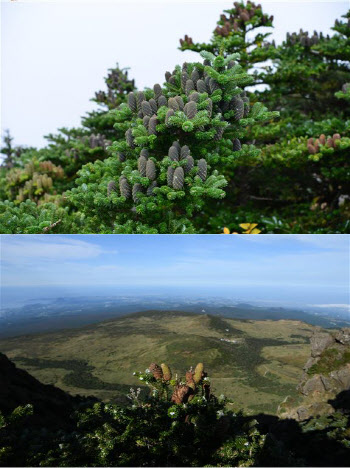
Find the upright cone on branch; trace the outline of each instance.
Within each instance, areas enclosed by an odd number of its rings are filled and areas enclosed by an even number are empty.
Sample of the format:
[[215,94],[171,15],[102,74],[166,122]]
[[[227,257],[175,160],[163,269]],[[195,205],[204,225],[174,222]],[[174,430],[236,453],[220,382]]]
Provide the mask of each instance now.
[[196,384],[198,384],[201,380],[203,376],[204,367],[203,363],[198,363],[195,369],[193,379]]
[[172,374],[170,369],[167,364],[163,363],[162,362],[161,367],[163,374],[163,378],[166,382],[167,381],[171,380]]
[[180,384],[175,387],[173,394],[170,400],[176,404],[179,404],[186,403],[188,399],[188,397],[191,391],[190,387],[186,385],[180,385]]
[[149,369],[152,374],[155,378],[157,380],[161,380],[163,377],[163,372],[161,367],[156,363],[151,363],[149,367]]

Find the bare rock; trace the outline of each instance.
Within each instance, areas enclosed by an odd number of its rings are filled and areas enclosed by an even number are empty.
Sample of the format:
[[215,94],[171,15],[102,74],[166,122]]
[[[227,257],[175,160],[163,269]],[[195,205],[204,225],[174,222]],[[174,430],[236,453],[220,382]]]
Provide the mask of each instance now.
[[335,341],[344,345],[350,345],[350,328],[344,328],[340,330],[339,330],[335,336]]
[[330,376],[338,382],[341,387],[341,390],[346,390],[350,389],[350,364],[347,364],[345,367],[340,369],[336,371],[331,371]]
[[319,361],[319,357],[310,357],[305,364],[303,368],[304,371],[306,372],[315,364]]
[[317,332],[312,335],[310,339],[311,349],[311,356],[315,358],[316,357],[320,356],[322,352],[334,342],[334,338],[329,334],[327,333]]
[[307,395],[311,394],[315,392],[324,392],[325,388],[321,378],[319,375],[315,375],[315,376],[303,383],[299,386],[299,389],[303,395]]

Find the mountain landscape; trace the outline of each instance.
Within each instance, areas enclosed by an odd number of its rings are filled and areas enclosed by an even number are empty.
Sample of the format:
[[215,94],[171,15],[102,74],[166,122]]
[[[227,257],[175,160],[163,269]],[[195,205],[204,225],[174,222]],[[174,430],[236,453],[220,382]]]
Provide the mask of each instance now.
[[[144,311],[82,327],[2,339],[0,343],[0,351],[4,353],[20,367],[28,371],[43,383],[55,385],[73,395],[92,395],[105,401],[125,403],[130,386],[135,386],[134,371],[143,371],[152,361],[171,362],[174,371],[180,374],[183,368],[190,368],[194,362],[205,362],[216,394],[225,394],[232,402],[232,407],[238,409],[242,408],[249,413],[260,411],[276,414],[278,406],[287,395],[297,398],[296,387],[300,379],[304,365],[310,354],[310,338],[317,328],[299,320],[249,320],[227,318],[227,313],[248,314],[243,305],[236,308],[220,308],[217,313],[223,311],[224,315],[214,315],[202,312],[197,313],[174,310],[161,311],[157,310]],[[264,316],[260,310],[250,306],[248,316]],[[141,389],[146,391],[145,385],[140,385]],[[271,316],[276,314],[272,309]]]
[[[0,454],[0,466],[139,466],[142,460],[149,466],[202,466],[207,462],[214,466],[347,466],[350,458],[350,328],[328,330],[296,320],[246,320],[180,311],[161,311],[149,310],[77,328],[7,338],[0,341],[0,377],[3,384],[0,388],[0,434],[3,444]],[[180,382],[185,368],[187,385],[193,385],[191,404],[178,391],[189,387]],[[155,362],[171,362],[171,371],[165,363],[160,367]]]

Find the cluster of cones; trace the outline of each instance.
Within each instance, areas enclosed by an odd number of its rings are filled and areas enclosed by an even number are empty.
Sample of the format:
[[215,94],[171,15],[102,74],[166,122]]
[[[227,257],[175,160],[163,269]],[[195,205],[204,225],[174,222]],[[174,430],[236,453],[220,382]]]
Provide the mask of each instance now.
[[301,28],[299,32],[300,33],[287,33],[286,40],[287,44],[295,45],[296,43],[300,43],[301,45],[305,47],[309,47],[319,43],[319,41],[323,39],[323,36],[322,31],[319,36],[316,30],[310,38],[308,31],[304,32]]
[[[220,25],[217,26],[214,32],[218,35],[225,37],[229,35],[232,31],[236,32],[256,15],[257,10],[261,10],[261,5],[259,4],[257,5],[250,1],[248,1],[246,7],[238,2],[234,2],[234,9],[228,18],[225,14],[221,14],[220,21]],[[265,25],[269,22],[273,22],[273,16],[261,15],[261,26]]]
[[[176,404],[181,404],[186,403],[193,398],[200,385],[202,385],[204,392],[205,399],[209,399],[210,395],[210,384],[203,379],[208,375],[204,371],[203,363],[198,363],[194,370],[191,369],[186,372],[186,383],[176,382],[175,388],[171,397],[171,401]],[[160,365],[153,363],[148,368],[156,380],[167,382],[171,380],[172,376],[170,368],[164,363]]]
[[99,102],[99,103],[108,105],[110,107],[114,107],[120,104],[118,97],[128,92],[133,90],[135,88],[135,84],[134,80],[129,80],[127,70],[120,70],[119,67],[111,70],[107,77],[106,82],[108,90],[107,93],[104,91],[100,91],[95,94],[95,101]]
[[329,148],[335,148],[336,146],[336,140],[340,140],[341,138],[339,133],[333,135],[333,137],[328,137],[328,138],[323,134],[321,134],[319,138],[315,139],[313,138],[309,138],[307,142],[307,148],[310,154],[317,154],[320,150],[320,145],[325,146]]

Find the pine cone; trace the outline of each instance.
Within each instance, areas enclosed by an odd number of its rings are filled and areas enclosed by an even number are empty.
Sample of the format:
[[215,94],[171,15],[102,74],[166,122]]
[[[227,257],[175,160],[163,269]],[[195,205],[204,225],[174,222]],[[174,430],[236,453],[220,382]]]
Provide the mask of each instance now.
[[249,19],[249,15],[247,11],[245,9],[244,11],[240,13],[240,19],[245,22],[249,21],[250,17]]
[[173,181],[174,171],[175,171],[173,167],[169,166],[167,172],[167,184],[169,187],[173,187]]
[[155,181],[153,181],[151,185],[147,188],[147,194],[148,196],[152,196],[153,195],[153,191],[156,186],[157,188],[157,182]]
[[186,82],[185,88],[185,92],[187,96],[191,93],[190,92],[194,90],[194,84],[192,80],[188,79]]
[[157,133],[156,128],[157,122],[158,124],[157,117],[155,116],[156,115],[152,116],[149,122],[148,128],[150,136],[151,134],[156,135]]
[[199,101],[199,93],[195,91],[189,96],[189,101],[192,101],[198,103]]
[[207,164],[205,159],[200,159],[198,162],[198,175],[204,183],[205,179],[206,181],[207,173]]
[[209,82],[209,86],[211,94],[216,90],[220,88],[217,82],[212,78],[210,78]]
[[148,177],[152,181],[156,179],[156,169],[155,164],[153,160],[149,159],[146,164],[146,177]]
[[168,153],[169,158],[173,161],[178,161],[179,159],[179,151],[177,147],[173,145],[169,148]]
[[173,116],[174,116],[175,113],[173,109],[169,109],[167,112],[165,119],[165,124],[168,126],[170,126],[169,122],[169,118]]
[[162,363],[161,366],[161,368],[163,372],[163,378],[166,382],[167,381],[171,380],[172,374],[170,368],[164,363]]
[[340,140],[341,138],[340,134],[338,133],[337,133],[333,135],[333,140]]
[[328,138],[327,141],[326,145],[331,148],[332,147],[334,147],[334,143],[332,138]]
[[237,98],[235,101],[235,109],[234,107],[235,115],[235,120],[240,120],[244,115],[244,103],[242,99],[241,98]]
[[197,90],[200,93],[206,93],[207,91],[207,89],[204,81],[200,79],[201,80],[198,80],[196,84]]
[[316,150],[314,146],[312,144],[308,143],[307,146],[307,148],[310,154],[316,154]]
[[135,96],[135,95],[132,91],[128,96],[128,105],[130,109],[134,112],[137,112],[137,102]]
[[157,110],[158,110],[157,104],[155,99],[151,98],[149,101],[149,103],[151,107],[153,114],[157,114]]
[[202,378],[204,373],[204,368],[203,363],[198,363],[195,369],[193,378],[195,383],[198,384]]
[[237,138],[233,140],[233,151],[237,151],[241,150],[241,143],[239,139]]
[[188,387],[192,388],[192,390],[195,390],[196,388],[196,384],[194,380],[194,373],[192,371],[188,371],[187,373],[186,371],[186,383]]
[[133,134],[132,136],[132,131],[133,130],[129,129],[125,132],[125,136],[127,144],[132,148],[135,148]]
[[149,102],[145,101],[144,100],[141,104],[141,107],[143,114],[149,116],[150,118],[153,114],[152,108]]
[[168,70],[166,73],[165,71],[165,78],[168,83],[171,76],[171,74]]
[[143,124],[147,129],[149,124],[150,119],[151,118],[147,115],[143,117]]
[[158,364],[154,363],[150,363],[152,364],[149,367],[149,369],[150,371],[157,380],[161,380],[163,377],[163,372],[161,368]]
[[122,176],[119,180],[119,186],[122,197],[123,195],[126,199],[131,197],[131,188],[126,178]]
[[168,102],[168,106],[169,108],[174,110],[175,112],[179,110],[179,105],[176,99],[172,97],[170,98],[169,98]]
[[183,188],[184,182],[184,172],[182,167],[177,167],[174,172],[173,181],[173,188],[177,190],[181,190]]
[[326,136],[323,134],[321,134],[319,138],[320,143],[323,145],[327,144],[326,143]]
[[189,119],[193,119],[197,113],[197,104],[194,102],[193,101],[189,101],[185,106],[184,111],[186,115]]
[[149,156],[149,153],[147,149],[145,148],[143,148],[140,153],[140,156],[142,156],[147,160]]
[[159,84],[155,84],[153,88],[154,92],[155,99],[158,100],[159,98],[162,94],[162,89],[160,85]]
[[191,79],[195,84],[200,78],[199,72],[195,69],[194,69],[191,75]]
[[223,127],[219,127],[218,129],[217,127],[216,133],[214,137],[215,142],[216,141],[219,141],[222,137],[224,132],[224,128]]
[[194,166],[194,160],[192,156],[189,156],[185,159],[187,159],[187,163],[184,169],[185,171],[185,173],[189,173],[192,169]]
[[134,203],[137,203],[139,201],[138,196],[139,193],[142,192],[142,185],[139,183],[135,183],[132,189],[132,196]]
[[126,156],[122,153],[118,153],[118,158],[120,162],[122,162],[126,161]]
[[138,169],[142,177],[146,177],[146,168],[147,160],[144,156],[140,156],[138,159]]
[[186,403],[191,389],[186,385],[177,385],[174,390],[173,394],[170,400],[176,404],[179,404]]
[[179,108],[179,110],[183,111],[184,109],[184,102],[181,96],[175,96],[175,98],[178,104]]
[[184,71],[181,76],[181,86],[184,91],[186,90],[186,83],[189,78],[188,72]]
[[172,146],[175,146],[178,150],[178,151],[180,155],[181,147],[181,146],[179,142],[177,141],[173,141]]
[[162,96],[159,96],[158,101],[158,105],[159,107],[166,106],[167,106],[167,100],[165,96],[164,95],[160,95]]
[[141,91],[137,93],[137,106],[138,110],[141,110],[141,106],[142,102],[146,100],[144,93]]
[[233,68],[236,64],[235,61],[232,60],[228,63],[227,68],[229,69]]
[[186,159],[190,154],[190,150],[188,146],[186,145],[181,148],[180,159]]
[[107,191],[109,197],[111,193],[116,191],[117,189],[116,183],[114,181],[110,181],[108,184]]

